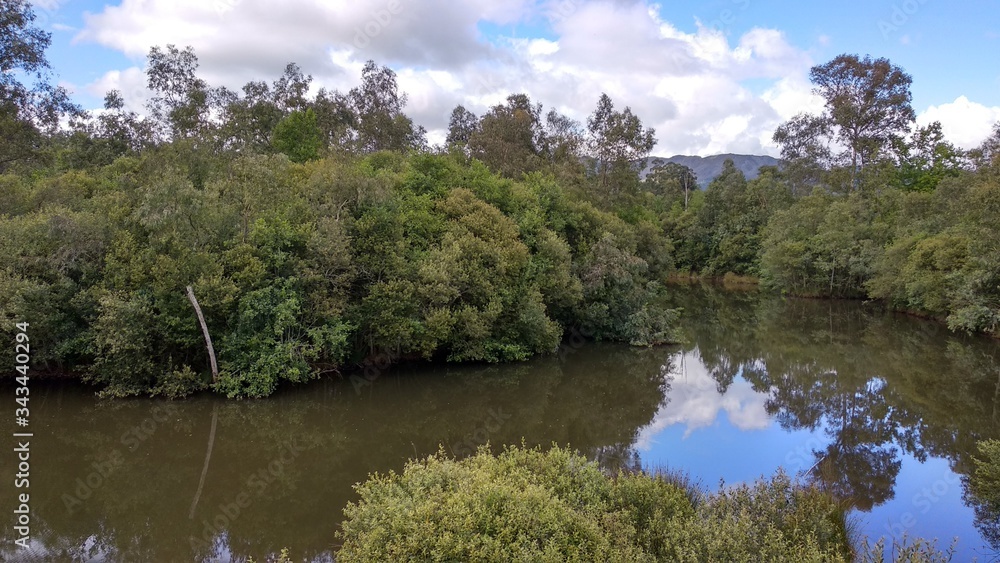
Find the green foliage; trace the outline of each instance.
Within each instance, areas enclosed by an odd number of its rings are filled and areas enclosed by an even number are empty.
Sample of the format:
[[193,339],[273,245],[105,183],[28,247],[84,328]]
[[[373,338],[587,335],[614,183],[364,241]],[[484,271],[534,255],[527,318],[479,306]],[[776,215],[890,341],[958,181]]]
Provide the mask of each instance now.
[[627,106],[624,110],[616,111],[612,101],[607,94],[602,93],[596,109],[587,121],[589,152],[594,161],[594,172],[599,180],[599,186],[613,194],[635,191],[638,184],[638,175],[635,169],[635,162],[644,160],[656,145],[655,129],[644,128],[639,118]]
[[954,543],[944,552],[937,548],[937,540],[929,541],[919,538],[910,538],[904,535],[902,539],[894,538],[891,545],[887,545],[885,539],[881,538],[873,543],[866,537],[855,560],[864,563],[948,563],[954,560],[955,543]]
[[[808,186],[815,193],[798,199],[791,207],[774,215],[766,226],[760,252],[760,274],[768,286],[794,295],[865,296],[887,300],[893,307],[943,319],[954,330],[996,332],[1000,326],[1000,248],[997,243],[1000,184],[995,173],[996,134],[967,156],[944,138],[939,122],[914,129],[909,89],[910,77],[886,60],[843,55],[829,63],[813,68],[811,76],[827,103],[827,112],[820,116],[798,116],[777,129],[774,140],[781,145],[792,194]],[[827,141],[836,137],[846,152],[834,156]],[[696,231],[697,239],[707,238]]]
[[[556,350],[565,332],[646,346],[675,341],[676,311],[664,305],[670,294],[660,283],[677,271],[721,277],[760,277],[769,288],[792,294],[881,298],[896,307],[946,319],[953,330],[1000,331],[1000,200],[998,133],[966,157],[945,140],[938,125],[912,130],[908,75],[885,60],[844,56],[813,69],[813,78],[828,104],[822,116],[798,116],[775,132],[787,162],[749,182],[731,161],[705,191],[697,190],[692,172],[679,166],[657,169],[640,185],[637,170],[656,138],[628,108],[620,111],[603,95],[584,132],[579,124],[516,93],[480,118],[456,107],[448,151],[428,152],[421,130],[402,111],[406,101],[391,70],[368,61],[357,89],[309,95],[311,80],[292,63],[274,83],[250,82],[238,94],[200,80],[193,49],[152,48],[147,67],[152,121],[126,111],[120,93],[108,93],[105,113],[65,134],[51,134],[55,166],[41,172],[0,175],[0,319],[28,319],[39,328],[32,358],[46,368],[78,372],[110,394],[190,394],[209,385],[206,345],[184,288],[195,288],[223,368],[213,390],[233,397],[266,396],[282,382],[302,382],[323,373],[335,373],[368,355],[386,353],[395,358],[493,362],[519,360]],[[30,9],[16,2],[9,9],[27,60],[13,60],[29,73],[42,69],[47,36],[31,28]],[[6,92],[25,90],[8,76]],[[832,154],[831,139],[849,152]],[[44,129],[30,124],[36,142]]]
[[544,136],[541,104],[533,104],[526,94],[513,94],[507,97],[506,104],[499,104],[493,107],[484,115],[475,129],[470,131],[468,144],[472,156],[482,161],[492,170],[505,177],[517,179],[526,173],[537,170],[541,167]]
[[[60,119],[65,117],[78,118],[84,114],[80,108],[69,101],[69,94],[65,88],[49,84],[48,65],[45,52],[51,42],[51,34],[35,24],[36,16],[33,5],[25,0],[13,0],[0,3],[0,106],[0,174],[15,166],[46,160],[46,147],[58,131]],[[21,83],[26,79],[34,79],[34,85]]]
[[[565,330],[598,323],[601,337],[647,345],[671,340],[676,315],[658,302],[664,290],[653,282],[670,266],[669,243],[645,217],[632,225],[569,196],[550,178],[538,174],[517,182],[494,175],[481,163],[447,155],[376,152],[364,158],[332,156],[298,164],[279,154],[212,157],[185,140],[107,165],[28,179],[4,176],[4,196],[13,203],[0,221],[1,313],[8,320],[26,318],[39,329],[32,356],[39,364],[82,373],[108,395],[162,394],[175,398],[208,388],[231,397],[262,397],[273,393],[282,382],[296,383],[349,367],[351,359],[388,351],[400,357],[493,362],[519,360],[555,351]],[[214,344],[221,373],[213,384],[203,334],[185,292],[192,285]]]
[[792,553],[797,561],[811,561],[848,560],[850,552],[844,510],[826,494],[814,488],[804,488],[793,483],[781,470],[773,478],[750,485],[744,484],[728,489],[722,489],[718,494],[710,496],[698,510],[704,525],[692,535],[698,538],[695,542],[696,561],[715,560],[735,561],[758,560],[769,561],[788,560]]
[[509,447],[495,457],[482,447],[476,455],[462,460],[449,459],[441,452],[422,461],[409,461],[402,474],[375,475],[355,487],[361,499],[345,508],[346,520],[337,536],[344,541],[337,560],[350,561],[392,560],[537,561],[725,561],[748,560],[847,561],[850,553],[842,509],[821,491],[794,485],[785,475],[709,495],[695,507],[687,490],[667,478],[636,474],[604,475],[595,463],[558,446],[548,450]]
[[581,265],[580,276],[583,287],[583,300],[581,317],[597,339],[624,340],[634,345],[646,346],[677,341],[672,329],[677,315],[675,311],[652,305],[660,289],[659,283],[646,281],[647,264],[611,233],[606,233],[602,239],[595,244]]
[[304,111],[294,111],[276,124],[273,134],[273,143],[275,150],[284,153],[294,162],[300,163],[318,158],[319,152],[322,145],[321,132],[317,124],[317,118],[315,113],[311,108]]
[[999,251],[994,234],[1000,225],[995,215],[1000,185],[986,175],[966,175],[942,181],[933,193],[909,193],[902,198],[895,228],[895,238],[876,263],[876,276],[866,285],[870,295],[888,300],[896,307],[919,312],[947,320],[950,328],[971,331],[995,332],[1000,326],[1000,295],[996,283],[1000,276],[997,268]]
[[995,547],[1000,546],[1000,440],[985,440],[978,443],[979,454],[975,459],[975,473],[970,477],[967,498],[975,510],[977,527],[990,544]]
[[771,286],[797,295],[854,296],[861,295],[865,284],[873,275],[875,262],[885,242],[886,235],[877,222],[871,201],[855,194],[847,198],[836,198],[823,194],[815,194],[797,201],[788,209],[777,213],[768,224],[762,246],[761,260],[764,282]]

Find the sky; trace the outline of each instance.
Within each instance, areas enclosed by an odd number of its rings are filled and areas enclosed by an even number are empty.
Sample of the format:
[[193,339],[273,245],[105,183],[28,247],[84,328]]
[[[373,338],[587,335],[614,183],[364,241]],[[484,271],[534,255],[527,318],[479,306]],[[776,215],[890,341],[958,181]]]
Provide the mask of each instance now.
[[291,61],[313,77],[313,86],[345,92],[359,83],[362,67],[368,59],[396,70],[400,88],[410,95],[405,112],[426,129],[430,143],[443,142],[450,113],[458,103],[480,116],[511,93],[524,92],[547,109],[553,108],[583,123],[605,91],[619,109],[627,106],[658,133],[654,155],[779,154],[771,138],[776,127],[799,112],[819,113],[824,103],[810,90],[809,69],[845,53],[887,58],[912,76],[913,105],[921,125],[940,120],[948,140],[965,149],[980,145],[1000,119],[1000,6],[995,0],[882,0],[827,2],[748,0],[671,1],[599,0],[126,0],[108,3],[90,0],[33,0],[38,24],[53,35],[48,55],[55,77],[85,109],[100,109],[106,91],[120,89],[128,107],[141,112],[149,93],[145,90],[144,59],[151,46],[192,46],[200,61],[199,75],[211,85],[238,89],[249,80],[275,81]]

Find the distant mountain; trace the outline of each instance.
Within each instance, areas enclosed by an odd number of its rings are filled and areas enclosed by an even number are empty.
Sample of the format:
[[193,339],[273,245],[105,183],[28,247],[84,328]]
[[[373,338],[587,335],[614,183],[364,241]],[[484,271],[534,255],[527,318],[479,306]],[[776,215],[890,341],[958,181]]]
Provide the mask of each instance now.
[[780,161],[774,157],[757,155],[720,154],[706,157],[678,155],[667,158],[659,157],[649,157],[646,161],[645,166],[640,175],[644,179],[653,167],[670,162],[677,163],[691,168],[697,176],[700,187],[704,188],[713,180],[721,174],[723,168],[723,164],[726,159],[732,159],[736,167],[744,173],[748,180],[756,178],[760,167],[765,166],[778,166]]

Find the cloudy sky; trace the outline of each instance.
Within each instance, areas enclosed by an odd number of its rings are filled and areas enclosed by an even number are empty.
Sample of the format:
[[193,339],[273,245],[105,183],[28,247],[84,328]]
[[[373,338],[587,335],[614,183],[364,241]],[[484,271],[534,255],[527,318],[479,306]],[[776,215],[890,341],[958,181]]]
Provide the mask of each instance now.
[[628,105],[658,133],[657,155],[734,153],[777,154],[770,138],[776,126],[798,112],[818,110],[822,105],[810,92],[808,69],[846,52],[887,58],[913,75],[913,102],[921,123],[940,120],[949,139],[966,149],[981,143],[1000,116],[1000,9],[994,0],[878,0],[811,3],[788,0],[666,0],[660,3],[626,0],[126,0],[110,3],[87,0],[33,0],[40,24],[54,35],[49,57],[57,77],[85,108],[99,108],[106,90],[119,88],[132,108],[140,109],[145,98],[144,56],[153,45],[193,46],[201,64],[199,74],[213,85],[237,89],[251,79],[275,80],[288,62],[297,62],[318,86],[345,91],[359,83],[361,67],[368,58],[395,69],[409,98],[406,112],[429,130],[429,141],[442,142],[450,110],[460,102],[478,115],[513,92],[526,92],[534,100],[584,122],[603,91],[620,107]]

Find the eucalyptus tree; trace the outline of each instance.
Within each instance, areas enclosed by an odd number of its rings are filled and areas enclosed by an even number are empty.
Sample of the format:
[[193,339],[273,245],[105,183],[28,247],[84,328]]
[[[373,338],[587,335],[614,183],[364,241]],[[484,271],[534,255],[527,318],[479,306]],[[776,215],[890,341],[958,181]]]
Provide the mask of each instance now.
[[357,116],[348,96],[338,91],[330,91],[322,87],[311,102],[311,107],[316,115],[324,146],[331,149],[338,149],[348,152],[353,146],[357,124]]
[[671,198],[682,197],[684,210],[688,209],[691,191],[698,189],[698,182],[697,175],[690,167],[674,162],[666,162],[653,167],[644,181],[648,189],[657,195],[664,196]]
[[849,180],[847,191],[857,190],[867,168],[882,160],[897,161],[899,147],[915,121],[915,113],[911,105],[912,95],[910,89],[912,78],[900,68],[884,58],[873,59],[869,56],[843,54],[824,64],[815,66],[809,71],[815,93],[824,99],[825,111],[819,115],[801,114],[777,129],[773,139],[781,146],[783,158],[797,164],[810,163],[823,169],[833,166],[847,167]]
[[655,130],[651,128],[644,128],[639,118],[627,107],[621,111],[616,111],[612,101],[607,94],[602,93],[596,109],[587,120],[588,134],[588,147],[601,188],[609,190],[613,194],[638,185],[638,172],[636,168],[636,162],[647,157],[656,144]]
[[453,110],[450,116],[446,143],[448,146],[457,145],[463,147],[468,147],[469,141],[479,128],[479,121],[477,116],[462,105],[458,105]]
[[197,76],[198,59],[192,47],[188,46],[182,50],[169,43],[164,50],[154,45],[147,54],[147,87],[153,92],[153,96],[147,103],[147,108],[152,118],[159,124],[160,134],[168,140],[178,140],[183,139],[206,140],[212,129],[211,116],[214,94],[207,83]]
[[[6,0],[0,3],[0,174],[14,164],[34,159],[41,154],[45,136],[54,134],[59,128],[60,119],[65,116],[83,117],[82,109],[70,102],[68,93],[64,88],[50,84],[49,64],[44,53],[51,43],[51,35],[35,25],[36,16],[30,3],[25,0]],[[22,78],[34,78],[34,83],[30,85],[22,84]]]
[[518,178],[525,173],[538,170],[543,164],[544,129],[541,104],[534,104],[526,94],[520,93],[507,96],[506,103],[493,106],[480,120],[478,129],[470,136],[469,145],[472,155],[486,164],[491,169],[508,178]]
[[396,74],[393,70],[385,66],[379,66],[373,61],[369,60],[363,68],[361,85],[351,90],[347,97],[356,116],[355,137],[357,150],[362,153],[369,153],[384,150],[404,151],[412,148],[421,148],[426,142],[426,131],[421,126],[415,126],[411,119],[402,112],[407,100],[407,95],[399,91]]

